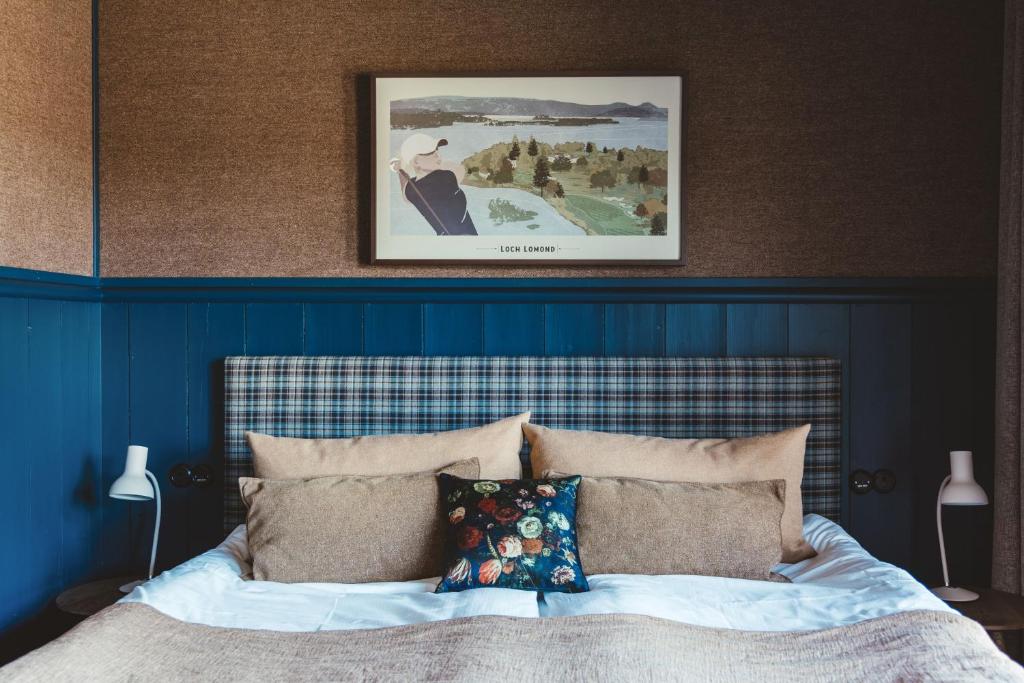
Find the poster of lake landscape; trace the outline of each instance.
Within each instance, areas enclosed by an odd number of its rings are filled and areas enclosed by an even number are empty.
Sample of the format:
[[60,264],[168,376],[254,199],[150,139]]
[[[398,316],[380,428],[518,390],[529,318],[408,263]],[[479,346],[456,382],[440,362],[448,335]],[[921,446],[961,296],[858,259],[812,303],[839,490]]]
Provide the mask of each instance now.
[[683,263],[685,238],[685,77],[681,75],[589,75],[585,76],[378,76],[373,79],[374,167],[372,258],[376,262],[622,263]]

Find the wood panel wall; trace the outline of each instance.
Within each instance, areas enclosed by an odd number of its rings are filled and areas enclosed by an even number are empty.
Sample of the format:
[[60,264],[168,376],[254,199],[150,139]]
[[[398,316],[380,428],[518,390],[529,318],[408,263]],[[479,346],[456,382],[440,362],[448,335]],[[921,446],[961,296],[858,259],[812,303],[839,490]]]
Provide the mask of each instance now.
[[[621,302],[362,302],[104,302],[104,399],[108,444],[117,452],[130,441],[150,446],[152,469],[162,475],[176,462],[205,462],[221,472],[222,357],[233,354],[500,355],[622,355],[626,356],[823,355],[841,359],[844,368],[843,421],[845,469],[894,469],[899,479],[895,492],[843,498],[847,528],[875,555],[910,569],[923,579],[934,579],[938,571],[933,497],[948,468],[948,451],[957,447],[977,450],[978,478],[991,491],[992,310],[989,301],[843,302],[838,294],[834,302],[699,303]],[[165,568],[220,541],[220,489],[165,489],[165,523],[159,565]],[[982,584],[987,581],[990,528],[986,509],[965,511],[948,529],[953,574]],[[137,562],[143,562],[152,506],[136,506]]]
[[[52,600],[66,587],[92,575],[143,571],[147,563],[154,504],[111,501],[105,493],[122,470],[126,445],[137,442],[150,447],[150,468],[160,480],[166,506],[157,568],[167,568],[221,541],[221,489],[173,488],[166,475],[174,463],[208,463],[217,474],[222,470],[223,357],[235,354],[618,355],[633,356],[826,355],[843,362],[843,470],[890,468],[898,475],[897,489],[888,495],[843,496],[844,525],[873,553],[933,582],[939,575],[933,501],[951,449],[975,449],[978,481],[992,490],[993,304],[992,289],[982,283],[858,282],[713,281],[688,289],[664,280],[629,288],[620,281],[419,281],[319,286],[215,282],[109,281],[100,290],[89,278],[16,281],[0,278],[0,460],[6,476],[0,488],[1,556],[0,662],[52,634],[53,621],[28,629],[41,613],[54,614]],[[946,515],[952,574],[958,582],[986,584],[989,576],[991,520],[988,508],[948,509]]]
[[62,589],[109,567],[104,546],[119,547],[104,531],[104,522],[125,512],[113,510],[105,496],[104,477],[117,466],[104,459],[101,444],[101,362],[100,305],[94,302],[0,297],[0,471],[4,472],[0,490],[0,636],[0,663],[13,653],[17,643],[38,644],[45,633],[24,631],[25,625],[35,623]]

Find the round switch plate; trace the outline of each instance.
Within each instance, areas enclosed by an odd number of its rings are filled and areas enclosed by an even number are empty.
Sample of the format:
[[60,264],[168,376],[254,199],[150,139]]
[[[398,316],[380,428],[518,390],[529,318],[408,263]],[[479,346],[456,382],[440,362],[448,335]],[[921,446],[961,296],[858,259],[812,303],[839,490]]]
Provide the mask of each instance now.
[[873,480],[873,486],[876,491],[883,494],[890,493],[896,486],[896,475],[892,470],[886,469],[879,469],[874,473]]
[[173,466],[169,473],[169,478],[172,485],[180,488],[189,486],[192,482],[192,472],[187,464],[180,463]]
[[191,471],[191,478],[196,487],[200,488],[204,488],[210,485],[213,480],[212,472],[209,466],[205,464],[196,464]]
[[873,487],[873,476],[869,472],[859,469],[852,472],[849,476],[849,481],[850,489],[855,493],[861,495],[869,493]]

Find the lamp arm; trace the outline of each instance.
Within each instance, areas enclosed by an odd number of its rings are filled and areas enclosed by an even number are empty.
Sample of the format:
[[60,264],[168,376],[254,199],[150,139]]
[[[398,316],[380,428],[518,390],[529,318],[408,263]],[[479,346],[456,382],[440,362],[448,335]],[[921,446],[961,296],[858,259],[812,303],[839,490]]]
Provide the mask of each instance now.
[[944,585],[946,588],[950,586],[944,541],[942,518],[942,495],[945,488],[951,480],[951,476],[946,476],[940,487],[937,499],[936,512],[937,530],[943,574]]
[[147,469],[145,474],[152,484],[155,493],[156,507],[156,517],[152,544],[148,578],[152,580],[154,571],[161,520],[161,498],[160,489],[156,477]]

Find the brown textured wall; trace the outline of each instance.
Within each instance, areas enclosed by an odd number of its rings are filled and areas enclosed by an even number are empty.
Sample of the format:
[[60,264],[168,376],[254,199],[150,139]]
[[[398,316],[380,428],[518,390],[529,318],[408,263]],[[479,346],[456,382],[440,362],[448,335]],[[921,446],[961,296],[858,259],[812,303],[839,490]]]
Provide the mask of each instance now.
[[93,238],[92,211],[92,90],[91,5],[89,0],[4,0],[0,5],[0,265],[79,274],[92,274]]
[[102,265],[104,276],[580,275],[581,268],[372,267],[365,263],[368,187],[356,159],[369,130],[357,104],[358,74],[375,71],[442,72],[457,70],[688,70],[690,76],[688,265],[683,268],[588,268],[584,274],[641,276],[906,276],[989,275],[994,271],[998,157],[1001,2],[913,0],[766,2],[637,2],[633,0],[481,3],[470,0],[351,2],[326,0],[295,2],[100,0]]

